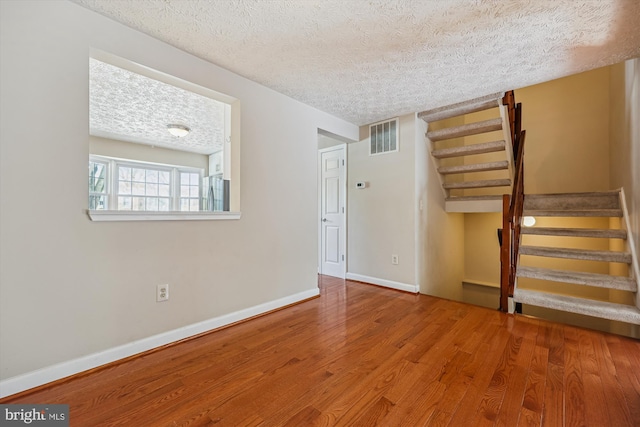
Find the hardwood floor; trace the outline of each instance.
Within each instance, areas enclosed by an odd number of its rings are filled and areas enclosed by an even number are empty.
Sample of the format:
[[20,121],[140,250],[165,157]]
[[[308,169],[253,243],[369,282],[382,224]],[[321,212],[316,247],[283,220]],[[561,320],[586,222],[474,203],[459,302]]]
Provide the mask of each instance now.
[[349,281],[320,277],[322,297],[152,353],[4,403],[69,403],[71,426],[204,426],[209,425],[232,426],[422,426],[640,426],[640,341],[524,317],[422,295],[414,295]]

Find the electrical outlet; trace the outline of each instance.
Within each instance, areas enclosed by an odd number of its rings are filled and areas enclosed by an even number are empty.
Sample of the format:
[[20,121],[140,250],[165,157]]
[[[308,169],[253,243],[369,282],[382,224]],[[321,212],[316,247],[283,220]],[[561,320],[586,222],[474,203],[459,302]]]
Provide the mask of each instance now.
[[394,265],[398,265],[399,263],[399,258],[397,254],[393,254],[391,257],[391,263]]
[[167,301],[169,298],[169,285],[167,284],[160,284],[162,285],[157,285],[157,302]]

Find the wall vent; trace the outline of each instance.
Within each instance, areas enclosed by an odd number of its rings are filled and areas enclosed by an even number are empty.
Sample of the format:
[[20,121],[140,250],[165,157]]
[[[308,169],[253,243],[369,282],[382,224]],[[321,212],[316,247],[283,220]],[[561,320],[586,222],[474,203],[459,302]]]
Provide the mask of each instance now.
[[370,125],[370,155],[374,155],[398,151],[399,144],[398,135],[398,119],[396,118],[386,121],[377,123]]

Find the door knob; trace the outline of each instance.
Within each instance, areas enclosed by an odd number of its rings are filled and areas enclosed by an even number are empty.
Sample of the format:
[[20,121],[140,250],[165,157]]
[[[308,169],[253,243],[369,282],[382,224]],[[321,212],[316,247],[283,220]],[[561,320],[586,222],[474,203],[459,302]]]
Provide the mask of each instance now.
[[327,222],[328,220],[325,218],[322,219],[323,222]]

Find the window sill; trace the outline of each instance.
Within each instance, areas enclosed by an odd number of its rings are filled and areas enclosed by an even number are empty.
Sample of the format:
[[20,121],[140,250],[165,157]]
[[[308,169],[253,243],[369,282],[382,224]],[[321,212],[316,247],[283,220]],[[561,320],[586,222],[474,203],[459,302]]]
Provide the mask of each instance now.
[[87,210],[87,214],[92,221],[100,222],[113,221],[161,221],[184,220],[188,221],[199,220],[238,220],[241,216],[241,212],[211,212],[207,211],[191,212],[179,212],[175,211],[169,212],[129,211],[101,210]]

